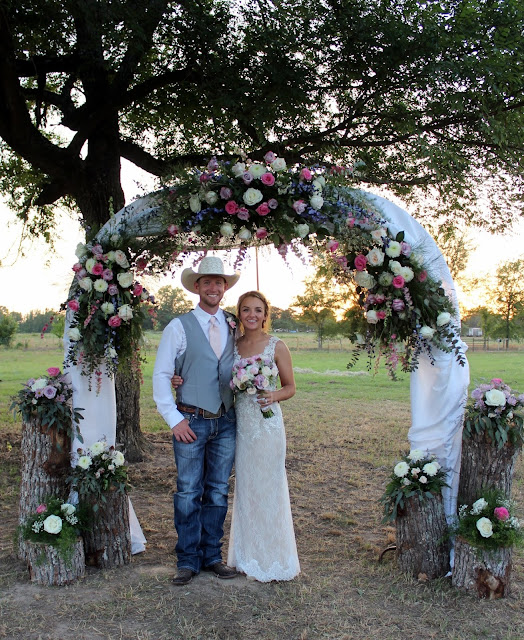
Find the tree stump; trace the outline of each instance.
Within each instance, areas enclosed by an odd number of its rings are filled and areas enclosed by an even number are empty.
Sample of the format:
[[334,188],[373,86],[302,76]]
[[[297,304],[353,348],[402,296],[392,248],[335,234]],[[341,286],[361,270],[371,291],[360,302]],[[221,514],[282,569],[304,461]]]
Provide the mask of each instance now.
[[495,550],[485,550],[474,547],[461,538],[457,538],[455,545],[455,558],[452,576],[452,585],[476,595],[480,598],[495,599],[509,596],[512,565],[512,548],[508,547]]
[[85,562],[84,547],[82,538],[78,538],[74,546],[72,556],[70,560],[66,560],[61,556],[56,548],[51,545],[26,541],[26,554],[29,572],[31,581],[41,585],[50,586],[59,586],[72,584],[77,580],[85,576]]
[[[47,428],[36,416],[23,423],[21,450],[21,484],[19,504],[19,524],[22,525],[30,514],[34,512],[47,496],[54,496],[64,498],[67,494],[66,478],[70,468],[70,439],[66,432],[55,427]],[[27,542],[20,538],[18,546],[18,556],[23,560],[27,560]]]
[[396,521],[396,556],[398,565],[401,571],[412,575],[417,579],[422,573],[428,580],[444,576],[450,569],[450,544],[447,538],[447,526],[443,506],[442,495],[438,494],[421,502],[416,495],[407,500],[405,509],[398,514]]
[[495,443],[488,439],[484,433],[479,434],[475,433],[472,437],[463,439],[462,446],[461,468],[458,497],[459,504],[473,504],[481,495],[483,489],[492,488],[501,490],[507,498],[511,495],[511,491],[515,464],[521,449],[509,443],[505,444],[502,448],[498,448]]
[[85,550],[86,564],[102,568],[110,568],[130,563],[131,556],[131,541],[129,519],[129,500],[127,494],[114,491],[110,491],[105,494],[106,502],[99,502],[94,517],[91,530],[83,533]]

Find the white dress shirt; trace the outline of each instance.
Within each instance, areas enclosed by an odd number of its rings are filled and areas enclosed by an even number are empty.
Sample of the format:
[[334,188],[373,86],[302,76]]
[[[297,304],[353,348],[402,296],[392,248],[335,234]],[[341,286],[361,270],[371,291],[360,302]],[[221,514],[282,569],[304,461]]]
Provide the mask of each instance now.
[[[172,428],[184,419],[183,415],[178,411],[171,386],[171,379],[174,373],[176,359],[186,351],[187,341],[185,331],[180,320],[176,317],[164,329],[158,349],[155,362],[153,376],[153,397],[158,410],[170,428]],[[202,328],[205,337],[209,340],[209,324],[211,315],[198,306],[192,311]],[[220,330],[223,350],[228,338],[229,329],[223,309],[218,309],[215,315]]]

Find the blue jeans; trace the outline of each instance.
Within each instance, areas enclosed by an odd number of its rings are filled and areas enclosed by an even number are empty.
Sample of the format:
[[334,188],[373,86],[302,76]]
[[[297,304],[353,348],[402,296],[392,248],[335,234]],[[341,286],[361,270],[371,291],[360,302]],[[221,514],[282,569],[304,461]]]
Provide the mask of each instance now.
[[187,413],[183,414],[197,438],[193,443],[178,442],[173,436],[173,444],[177,473],[177,491],[174,495],[174,520],[178,539],[175,549],[178,557],[177,568],[189,568],[197,574],[202,566],[206,567],[222,561],[221,553],[223,526],[227,511],[228,503],[229,480],[234,460],[236,428],[235,411],[232,407],[225,415],[217,419],[206,419]]

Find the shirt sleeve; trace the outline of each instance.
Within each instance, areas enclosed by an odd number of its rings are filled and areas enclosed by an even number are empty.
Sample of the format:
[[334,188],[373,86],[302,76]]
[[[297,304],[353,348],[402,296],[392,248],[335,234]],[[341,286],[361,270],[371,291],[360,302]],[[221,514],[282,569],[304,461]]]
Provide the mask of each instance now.
[[167,424],[171,428],[183,420],[184,416],[178,411],[171,386],[171,379],[175,370],[175,360],[185,351],[186,341],[185,331],[179,319],[174,319],[167,325],[162,334],[156,357],[153,374],[153,397],[159,412]]

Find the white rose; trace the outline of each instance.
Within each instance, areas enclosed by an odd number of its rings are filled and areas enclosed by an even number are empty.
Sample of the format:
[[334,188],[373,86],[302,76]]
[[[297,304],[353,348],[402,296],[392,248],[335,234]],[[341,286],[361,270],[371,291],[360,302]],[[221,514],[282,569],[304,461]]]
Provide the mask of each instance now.
[[451,318],[451,314],[448,312],[442,312],[438,315],[436,323],[438,327],[444,326],[448,324],[450,322]]
[[373,248],[366,256],[368,263],[374,266],[381,266],[384,261],[384,253],[378,248]]
[[438,469],[434,462],[432,462],[424,465],[423,470],[424,473],[429,476],[432,477],[436,475],[438,471]]
[[259,163],[253,163],[249,168],[249,173],[256,179],[260,179],[261,176],[265,173],[266,173],[266,169],[265,166]]
[[378,322],[377,312],[374,310],[370,310],[366,312],[366,319],[368,323],[373,324],[377,324]]
[[488,504],[486,500],[483,498],[479,498],[478,500],[474,502],[472,506],[471,513],[473,515],[479,514]]
[[422,338],[429,340],[433,337],[434,333],[434,329],[426,325],[425,325],[420,328],[419,333]]
[[121,466],[124,464],[125,460],[124,455],[119,451],[115,451],[113,457],[113,461],[116,467],[117,466]]
[[409,452],[408,457],[411,461],[416,463],[417,462],[421,460],[425,457],[425,453],[423,450],[419,449],[413,449]]
[[80,456],[77,462],[77,466],[85,470],[89,468],[91,466],[92,462],[91,458],[86,455],[82,455],[84,456]]
[[389,262],[389,268],[392,273],[396,275],[399,275],[402,268],[402,265],[397,261],[393,260]]
[[114,312],[114,304],[110,302],[103,302],[100,308],[102,312],[106,315],[112,315]]
[[116,234],[112,234],[110,238],[110,241],[113,246],[118,246],[118,245],[120,242],[121,238],[119,234],[115,233]]
[[245,204],[249,206],[253,206],[259,202],[263,199],[263,194],[257,189],[252,188],[248,188],[243,195],[243,199]]
[[374,278],[368,272],[364,271],[357,271],[354,275],[354,279],[357,285],[364,288],[369,289],[373,288],[376,283]]
[[246,168],[246,164],[242,162],[238,162],[232,166],[231,169],[234,176],[239,177],[245,172]]
[[371,232],[371,236],[374,241],[379,242],[381,241],[383,237],[387,237],[387,233],[385,229],[383,228],[379,228],[372,231]]
[[205,196],[205,198],[206,202],[210,205],[214,205],[217,201],[218,200],[218,196],[216,192],[212,191],[208,191]]
[[403,477],[407,475],[409,471],[409,468],[408,464],[404,461],[400,461],[394,468],[394,474],[398,477]]
[[104,451],[106,447],[104,442],[102,441],[97,441],[90,446],[89,449],[93,456],[100,455]]
[[91,274],[94,266],[97,262],[94,258],[90,258],[86,260],[85,265],[85,269]]
[[126,288],[130,287],[133,283],[134,277],[133,273],[129,272],[125,272],[117,274],[117,279],[119,283],[122,288]]
[[491,389],[485,393],[485,401],[486,405],[491,406],[500,406],[502,407],[506,405],[506,399],[505,394],[501,391],[497,389]]
[[419,479],[419,482],[423,484],[426,484],[427,482],[427,478],[425,476],[421,476]]
[[72,342],[79,341],[81,338],[81,334],[78,328],[74,327],[76,328],[73,328],[69,329],[68,333],[68,337]]
[[108,284],[105,280],[101,279],[97,279],[94,283],[94,288],[97,292],[101,292],[102,293],[108,290]]
[[321,195],[322,193],[323,188],[325,185],[325,179],[321,176],[313,180],[312,184],[314,191],[315,195]]
[[389,245],[388,246],[385,250],[386,253],[389,257],[394,258],[400,256],[401,252],[401,246],[399,242],[395,241],[390,241]]
[[116,250],[114,253],[114,259],[118,265],[125,269],[129,267],[129,263],[127,258],[124,252],[120,250]]
[[198,213],[201,209],[201,202],[199,196],[196,194],[194,194],[190,196],[189,201],[189,206],[192,212],[194,213]]
[[48,533],[56,535],[60,533],[62,529],[62,519],[58,516],[54,515],[50,515],[44,520],[43,525],[44,530]]
[[116,358],[117,356],[117,351],[112,347],[111,346],[108,350],[108,354],[110,358]]
[[114,262],[115,260],[115,251],[111,250],[106,255],[107,258],[109,262]]
[[88,251],[86,245],[82,243],[78,243],[75,251],[75,255],[80,259],[88,253]]
[[40,378],[35,381],[31,387],[31,390],[34,391],[41,389],[42,389],[47,386],[47,380],[44,378]]
[[278,172],[286,170],[287,167],[284,158],[281,158],[277,157],[271,164],[271,166],[274,170]]
[[67,515],[71,515],[76,512],[76,507],[72,504],[69,503],[65,503],[61,505],[61,510],[67,517]]
[[295,226],[295,231],[300,238],[303,238],[308,235],[310,230],[309,225],[304,223],[305,224],[299,224]]
[[477,521],[476,526],[482,537],[487,538],[492,536],[493,532],[493,526],[491,521],[487,517],[482,517]]
[[310,203],[312,207],[316,210],[320,210],[323,206],[324,202],[323,198],[319,195],[315,195],[310,198]]
[[229,223],[223,223],[220,228],[220,233],[225,237],[230,237],[234,234],[234,230],[231,224]]
[[276,377],[279,373],[278,367],[276,365],[272,365],[274,366],[271,369],[271,374]]
[[261,370],[261,374],[265,376],[265,377],[269,377],[272,375],[271,372],[271,368],[265,365],[264,365]]
[[118,311],[118,315],[122,320],[127,321],[131,320],[133,317],[133,312],[131,307],[127,304],[125,304],[120,307]]
[[403,277],[405,282],[409,282],[413,280],[414,274],[413,270],[409,267],[405,266],[406,267],[401,267],[399,274]]
[[88,292],[91,291],[92,287],[92,283],[91,279],[87,276],[81,279],[80,279],[78,283],[80,287],[84,290]]
[[378,280],[380,285],[386,287],[390,286],[392,283],[393,279],[393,275],[387,272],[382,272],[379,276]]
[[238,235],[239,239],[243,240],[244,241],[248,241],[252,237],[252,233],[245,227],[243,227],[239,230]]

